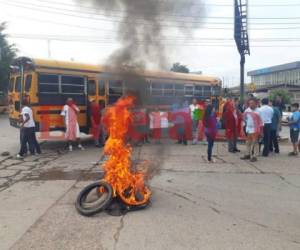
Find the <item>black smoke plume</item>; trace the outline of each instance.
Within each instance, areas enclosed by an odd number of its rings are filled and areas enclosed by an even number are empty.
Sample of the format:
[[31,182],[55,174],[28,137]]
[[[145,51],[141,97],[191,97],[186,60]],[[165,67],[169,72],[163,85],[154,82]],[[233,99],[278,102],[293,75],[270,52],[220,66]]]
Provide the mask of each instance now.
[[155,64],[160,69],[167,69],[169,65],[168,58],[165,47],[166,39],[168,36],[166,33],[175,35],[179,33],[185,36],[187,39],[192,36],[194,30],[199,27],[204,17],[204,6],[202,0],[88,0],[76,0],[85,4],[88,2],[92,4],[96,10],[103,12],[109,17],[118,21],[118,40],[121,44],[121,48],[112,54],[109,63],[119,68],[124,67],[140,68],[144,66],[149,62]]
[[[177,43],[175,36],[181,35],[181,42],[192,37],[194,30],[200,26],[204,16],[204,6],[202,0],[84,0],[75,0],[82,4],[91,3],[99,13],[104,13],[107,17],[117,22],[118,26],[118,31],[117,38],[121,46],[118,50],[114,51],[107,62],[107,64],[114,68],[118,72],[122,72],[130,80],[132,85],[140,86],[141,79],[134,77],[136,70],[140,71],[145,69],[149,63],[162,70],[167,70],[171,64],[168,61],[168,51],[166,49],[166,43]],[[173,47],[177,49],[180,47]]]

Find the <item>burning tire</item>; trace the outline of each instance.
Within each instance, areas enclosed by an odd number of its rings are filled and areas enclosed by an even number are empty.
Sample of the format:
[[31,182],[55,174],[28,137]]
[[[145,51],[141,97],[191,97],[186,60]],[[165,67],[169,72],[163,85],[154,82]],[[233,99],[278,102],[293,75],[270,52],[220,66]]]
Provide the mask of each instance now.
[[149,200],[148,200],[143,204],[132,206],[129,207],[128,211],[136,211],[145,209],[151,205],[151,201]]
[[118,194],[120,198],[126,205],[131,206],[139,207],[139,206],[143,207],[144,205],[149,203],[149,201],[151,192],[145,185],[144,190],[136,192],[135,193],[131,187],[130,187],[125,190],[122,192],[118,192]]
[[85,216],[91,216],[104,210],[108,207],[112,200],[113,196],[113,191],[111,185],[107,183],[104,181],[98,181],[87,186],[80,192],[76,200],[75,205],[76,208],[79,213]]

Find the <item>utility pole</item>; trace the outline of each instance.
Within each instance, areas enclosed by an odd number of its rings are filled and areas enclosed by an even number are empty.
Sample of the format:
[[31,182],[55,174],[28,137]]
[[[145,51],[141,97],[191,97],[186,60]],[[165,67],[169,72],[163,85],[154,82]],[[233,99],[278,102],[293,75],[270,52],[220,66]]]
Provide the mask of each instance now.
[[241,54],[240,63],[240,90],[241,98],[240,98],[242,102],[244,101],[244,97],[245,91],[244,83],[245,67],[245,55],[243,54]]
[[245,56],[246,54],[250,55],[249,41],[248,34],[248,5],[247,0],[234,0],[234,24],[235,22],[234,29],[234,37],[240,56],[240,98],[241,102],[244,102],[244,97],[245,91],[244,87],[245,63]]
[[48,58],[51,58],[51,40],[49,39],[47,40],[48,52]]

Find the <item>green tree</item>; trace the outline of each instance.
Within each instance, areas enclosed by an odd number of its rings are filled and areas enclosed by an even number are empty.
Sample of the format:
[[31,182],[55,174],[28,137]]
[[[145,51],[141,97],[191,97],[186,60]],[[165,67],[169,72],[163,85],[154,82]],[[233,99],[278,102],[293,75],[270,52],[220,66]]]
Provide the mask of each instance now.
[[6,24],[4,23],[0,23],[0,91],[7,91],[7,90],[9,79],[10,66],[16,56],[16,49],[14,45],[10,45],[4,32],[6,28]]
[[178,62],[176,63],[174,63],[171,69],[171,71],[176,72],[185,73],[189,73],[190,71],[186,65],[183,65]]
[[290,104],[291,102],[291,95],[287,90],[283,89],[275,89],[277,90],[272,90],[269,95],[269,99],[275,101],[278,96],[282,99],[284,105],[285,104]]

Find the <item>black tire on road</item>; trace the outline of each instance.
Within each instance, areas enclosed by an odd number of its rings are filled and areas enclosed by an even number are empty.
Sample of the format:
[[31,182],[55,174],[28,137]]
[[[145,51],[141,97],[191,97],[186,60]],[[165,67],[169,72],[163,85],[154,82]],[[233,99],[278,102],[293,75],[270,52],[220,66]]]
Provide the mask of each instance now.
[[[82,215],[87,216],[91,216],[104,210],[109,206],[112,200],[113,196],[113,191],[111,185],[104,181],[98,181],[87,186],[81,191],[77,197],[75,204],[75,206],[78,212]],[[86,200],[89,194],[96,189],[98,191],[100,187],[104,188],[105,192],[105,197],[103,194],[100,198],[98,194],[98,200],[95,202],[87,202]]]

